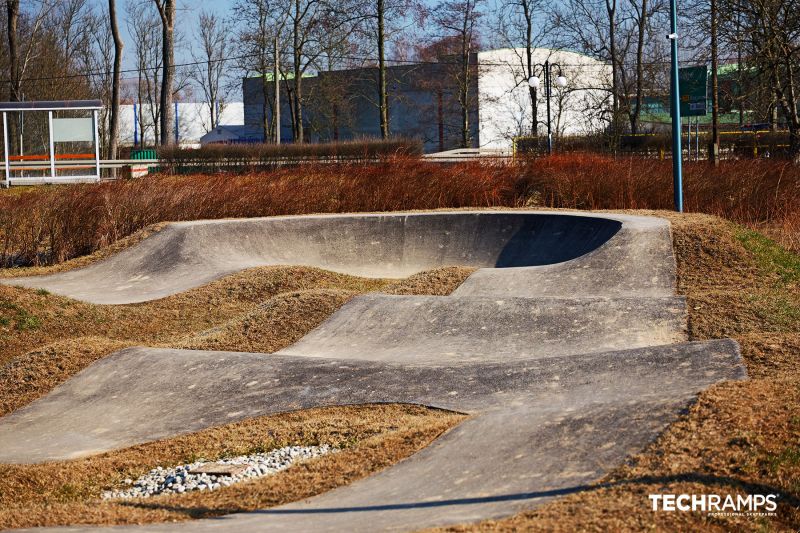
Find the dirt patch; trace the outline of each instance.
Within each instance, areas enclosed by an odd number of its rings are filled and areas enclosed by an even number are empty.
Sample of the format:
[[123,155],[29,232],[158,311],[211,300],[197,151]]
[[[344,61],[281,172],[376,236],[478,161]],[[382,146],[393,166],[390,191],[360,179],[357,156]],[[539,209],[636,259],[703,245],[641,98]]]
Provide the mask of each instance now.
[[388,285],[381,289],[381,292],[398,295],[438,295],[442,296],[449,295],[477,269],[468,267],[448,266],[434,269],[413,275],[405,279]]
[[[314,289],[284,293],[274,296],[251,311],[220,326],[193,335],[186,340],[177,343],[175,347],[206,350],[223,350],[268,353],[275,352],[292,344],[319,325],[352,298],[364,291],[332,289]],[[443,267],[413,275],[408,278],[384,284],[380,289],[381,293],[411,295],[448,295],[460,285],[475,269],[460,267]]]
[[0,370],[0,416],[3,416],[43,396],[70,377],[88,366],[95,361],[121,349],[132,345],[132,343],[99,337],[81,337],[52,343],[13,359]]
[[[298,500],[350,483],[406,458],[464,419],[464,415],[416,406],[398,405],[367,405],[361,406],[314,409],[252,419],[166,440],[139,445],[85,459],[36,465],[0,465],[0,477],[3,481],[0,497],[0,529],[9,528],[82,524],[126,524],[184,520],[258,509]],[[126,478],[133,479],[157,466],[168,466],[200,459],[215,460],[223,457],[265,451],[291,444],[306,445],[330,444],[343,451],[296,465],[280,473],[209,492],[198,492],[181,495],[166,495],[132,501],[114,502],[99,499],[102,491],[123,486]]]
[[[680,293],[687,295],[691,338],[706,339],[730,336],[739,341],[751,380],[721,383],[700,394],[696,403],[655,442],[596,484],[575,488],[575,493],[506,519],[436,530],[441,531],[733,531],[797,530],[800,525],[800,369],[800,290],[797,281],[800,271],[794,267],[800,259],[787,252],[740,227],[716,217],[657,212],[671,221]],[[711,517],[699,512],[652,512],[648,494],[780,494],[777,517]]]
[[242,317],[238,317],[219,327],[194,335],[188,340],[177,343],[175,347],[205,350],[222,350],[267,353],[275,352],[295,342],[322,322],[358,293],[338,289],[315,289],[281,294],[270,299]]
[[42,347],[52,342],[84,336],[102,337],[151,345],[170,343],[194,333],[212,328],[252,311],[261,303],[279,294],[310,289],[335,289],[360,293],[377,290],[396,280],[369,279],[340,274],[309,267],[270,266],[248,269],[185,292],[154,301],[127,305],[93,305],[41,291],[0,285],[0,364],[31,349]]

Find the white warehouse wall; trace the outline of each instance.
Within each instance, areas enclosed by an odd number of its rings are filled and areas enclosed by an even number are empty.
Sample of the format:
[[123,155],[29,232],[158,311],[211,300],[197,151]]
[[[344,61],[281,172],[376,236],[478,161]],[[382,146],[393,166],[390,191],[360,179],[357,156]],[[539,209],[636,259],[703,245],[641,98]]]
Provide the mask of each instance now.
[[[531,135],[532,113],[526,71],[523,67],[525,55],[525,48],[512,49],[508,48],[478,53],[479,137],[481,147],[510,150],[513,137]],[[560,64],[562,73],[567,78],[568,84],[564,89],[554,87],[551,98],[551,122],[554,135],[574,135],[588,134],[602,130],[606,126],[610,103],[608,88],[611,80],[611,66],[579,53],[538,48],[533,52],[533,62],[537,65],[549,60],[551,64]],[[546,134],[546,104],[544,88],[544,77],[537,69],[541,82],[538,92],[537,103],[540,135]],[[554,86],[558,68],[552,68]]]
[[[179,141],[180,145],[199,146],[200,138],[211,129],[209,105],[203,102],[178,102]],[[120,145],[130,146],[134,145],[134,105],[130,104],[120,105]],[[244,120],[243,102],[232,102],[224,105],[221,114],[220,124],[224,125],[237,124],[242,124]],[[145,144],[150,145],[154,144],[154,130],[149,105],[144,104],[145,122]],[[140,143],[142,138],[142,132],[139,131]],[[171,128],[173,135],[175,130]]]

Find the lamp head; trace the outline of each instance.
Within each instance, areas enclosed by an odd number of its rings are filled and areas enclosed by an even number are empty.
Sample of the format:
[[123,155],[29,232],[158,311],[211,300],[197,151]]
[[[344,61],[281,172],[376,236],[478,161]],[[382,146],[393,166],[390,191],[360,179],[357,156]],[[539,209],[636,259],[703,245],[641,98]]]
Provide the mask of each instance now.
[[528,83],[531,88],[538,89],[540,85],[540,78],[537,76],[533,76],[528,79]]

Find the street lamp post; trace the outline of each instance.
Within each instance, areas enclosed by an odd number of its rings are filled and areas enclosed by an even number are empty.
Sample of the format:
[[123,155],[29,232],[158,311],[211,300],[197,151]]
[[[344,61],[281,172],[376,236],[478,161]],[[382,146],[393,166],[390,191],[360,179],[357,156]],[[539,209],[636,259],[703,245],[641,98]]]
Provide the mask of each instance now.
[[676,212],[683,212],[682,158],[681,136],[682,132],[681,124],[680,101],[677,30],[677,0],[670,0],[670,34],[668,35],[671,45],[671,90],[672,140],[673,178],[674,206]]
[[[547,150],[548,154],[552,154],[553,148],[552,139],[551,116],[551,103],[552,75],[551,71],[552,67],[557,67],[559,74],[556,78],[555,83],[558,87],[565,87],[567,84],[567,80],[561,73],[561,67],[556,64],[552,64],[546,60],[543,64],[538,65],[542,70],[544,77],[547,116]],[[530,87],[534,89],[538,89],[542,80],[537,76],[531,76],[528,81]],[[534,116],[534,121],[537,119]]]

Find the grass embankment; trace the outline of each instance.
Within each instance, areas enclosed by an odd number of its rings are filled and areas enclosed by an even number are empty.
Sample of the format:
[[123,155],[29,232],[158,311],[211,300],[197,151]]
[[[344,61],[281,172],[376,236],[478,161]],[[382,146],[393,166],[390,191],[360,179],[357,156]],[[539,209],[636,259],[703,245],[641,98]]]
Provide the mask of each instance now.
[[[420,407],[387,405],[318,409],[253,419],[174,438],[115,451],[90,458],[37,465],[0,465],[0,528],[50,525],[127,523],[178,520],[261,508],[307,497],[358,479],[407,457],[463,419],[462,415]],[[93,362],[125,346],[138,345],[243,351],[272,352],[293,343],[357,294],[378,290],[396,294],[449,294],[474,270],[447,266],[399,280],[365,279],[307,267],[265,267],[246,270],[183,293],[147,303],[112,306],[92,305],[36,290],[0,286],[0,417],[44,395]],[[275,448],[288,444],[328,444],[343,448],[344,452],[310,461],[272,477],[215,491],[176,497],[159,497],[137,502],[99,502],[102,490],[120,486],[124,478],[134,478],[154,467],[172,465],[202,457],[209,460]]]
[[[150,177],[142,179],[87,185],[32,188],[23,192],[0,192],[0,265],[34,265],[59,263],[97,251],[150,225],[166,221],[301,214],[379,211],[472,207],[541,207],[588,209],[670,209],[672,205],[671,163],[654,159],[614,158],[596,155],[568,154],[505,165],[476,162],[442,165],[407,157],[388,158],[379,163],[311,164],[239,175],[224,174]],[[688,162],[685,167],[686,210],[714,214],[769,233],[791,249],[800,250],[800,166],[769,160],[725,161],[718,167]]]
[[[740,344],[750,377],[748,381],[721,383],[700,394],[699,399],[679,421],[669,427],[656,442],[592,487],[508,519],[446,529],[450,531],[762,531],[796,531],[800,526],[800,258],[753,231],[708,216],[672,216],[662,213],[672,220],[680,293],[687,295],[691,338],[698,340],[733,336]],[[778,517],[709,517],[697,512],[652,512],[648,494],[780,494]]]

